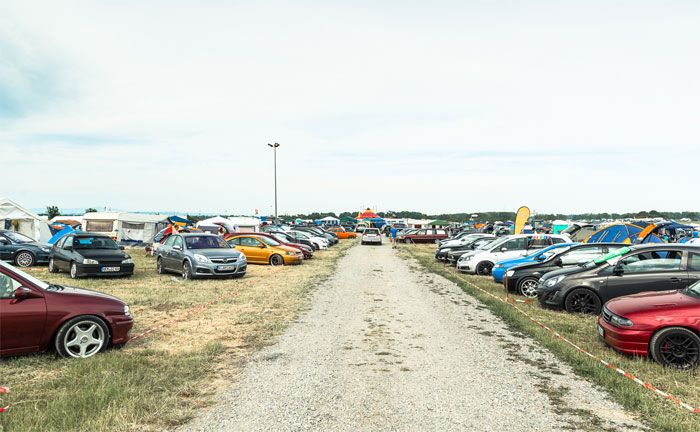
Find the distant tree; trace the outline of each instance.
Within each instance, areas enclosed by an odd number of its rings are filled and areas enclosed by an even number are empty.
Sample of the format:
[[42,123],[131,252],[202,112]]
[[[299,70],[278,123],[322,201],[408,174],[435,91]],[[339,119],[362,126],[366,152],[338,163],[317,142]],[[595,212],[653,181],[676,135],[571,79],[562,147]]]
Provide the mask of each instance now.
[[96,209],[91,207],[92,208],[89,208],[85,209],[85,213],[97,212],[97,210]]
[[56,206],[47,206],[46,208],[46,212],[48,219],[52,219],[53,218],[61,215],[59,208]]

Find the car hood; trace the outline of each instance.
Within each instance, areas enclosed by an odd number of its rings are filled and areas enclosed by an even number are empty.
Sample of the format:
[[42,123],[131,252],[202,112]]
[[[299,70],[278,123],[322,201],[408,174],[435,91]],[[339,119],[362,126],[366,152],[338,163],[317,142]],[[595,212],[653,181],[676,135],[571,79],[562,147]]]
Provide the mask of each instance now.
[[629,317],[637,313],[648,313],[652,311],[655,314],[659,312],[684,308],[700,308],[700,299],[684,294],[677,290],[670,290],[672,291],[646,292],[617,298],[606,303],[606,307],[612,312],[617,315]]
[[282,245],[274,247],[274,248],[287,252],[293,253],[296,254],[300,253],[300,251],[298,248],[290,246]]
[[103,293],[91,290],[83,289],[84,288],[68,287],[65,286],[61,289],[53,290],[55,289],[45,290],[53,294],[74,296],[89,297],[117,302],[121,304],[127,304],[116,297]]
[[111,260],[126,259],[127,255],[125,252],[119,249],[76,249],[75,251],[85,258],[99,260]]
[[217,257],[239,257],[242,253],[232,248],[231,249],[225,248],[214,248],[212,249],[202,249],[188,250],[193,254],[199,254],[204,256],[208,258]]

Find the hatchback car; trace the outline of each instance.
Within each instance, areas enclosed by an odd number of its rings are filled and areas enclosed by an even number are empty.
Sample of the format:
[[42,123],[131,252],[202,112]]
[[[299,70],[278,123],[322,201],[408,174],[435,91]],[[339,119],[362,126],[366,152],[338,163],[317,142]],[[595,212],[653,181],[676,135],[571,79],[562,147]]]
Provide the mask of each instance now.
[[367,228],[362,232],[361,243],[363,245],[369,244],[382,245],[382,238],[379,229],[375,228]]
[[37,264],[43,264],[48,263],[51,246],[36,242],[32,239],[22,234],[13,231],[5,230],[0,230],[0,260],[8,261],[13,263],[18,267],[30,267]]
[[358,235],[354,232],[348,231],[344,228],[341,226],[337,226],[333,227],[330,227],[326,230],[328,231],[335,234],[339,239],[355,239]]
[[271,238],[254,234],[240,234],[232,237],[227,240],[230,245],[245,255],[249,263],[260,264],[268,264],[273,266],[299,264],[303,261],[303,253],[298,249],[284,245]]
[[183,279],[188,280],[203,277],[242,277],[246,274],[247,268],[246,256],[232,247],[221,237],[213,234],[183,233],[170,236],[157,250],[157,270],[159,274],[174,272],[182,275]]
[[406,233],[401,236],[401,240],[406,243],[437,243],[441,240],[448,239],[447,231],[443,229],[419,229],[414,232]]
[[48,270],[53,273],[66,270],[73,279],[86,276],[132,276],[134,272],[134,264],[131,257],[107,235],[76,232],[65,236],[55,243],[50,252]]
[[[577,244],[575,243],[559,243],[542,249],[537,249],[533,252],[516,257],[498,261],[494,266],[491,274],[495,282],[499,283],[503,282],[507,271],[511,268],[533,263],[540,263],[549,259],[555,255],[560,254]],[[602,254],[598,254],[586,260],[586,262],[600,255]]]
[[577,266],[547,273],[538,281],[538,300],[542,306],[565,310],[569,312],[599,314],[603,304],[614,298],[650,291],[661,291],[686,288],[700,279],[700,247],[674,244],[655,244],[624,247],[605,256],[600,257],[582,266]]
[[122,345],[128,341],[128,334],[133,325],[133,318],[127,305],[119,299],[109,295],[88,290],[49,284],[5,263],[0,262],[0,356],[5,356],[39,352],[53,348],[62,357],[82,358],[91,357],[111,345]]
[[700,281],[685,289],[661,292],[652,292],[620,297],[607,302],[598,320],[598,332],[605,342],[616,350],[626,354],[641,356],[649,356],[663,365],[684,369],[700,366]]

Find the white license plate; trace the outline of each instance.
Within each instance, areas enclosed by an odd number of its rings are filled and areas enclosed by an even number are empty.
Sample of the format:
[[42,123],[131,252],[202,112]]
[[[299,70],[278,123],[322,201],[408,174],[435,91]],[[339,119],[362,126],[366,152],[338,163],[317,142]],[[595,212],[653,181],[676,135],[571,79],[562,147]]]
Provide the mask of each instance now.
[[120,271],[120,267],[102,267],[101,271],[104,272],[118,272]]
[[219,266],[218,269],[220,271],[231,271],[236,269],[236,267],[234,266]]
[[600,335],[600,336],[604,338],[605,336],[605,331],[598,323],[597,328],[598,332]]

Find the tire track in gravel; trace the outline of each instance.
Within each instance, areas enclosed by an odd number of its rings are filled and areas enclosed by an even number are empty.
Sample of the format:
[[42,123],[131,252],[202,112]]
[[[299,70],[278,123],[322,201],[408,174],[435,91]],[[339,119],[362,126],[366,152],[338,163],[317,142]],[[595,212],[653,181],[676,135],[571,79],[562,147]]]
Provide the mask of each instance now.
[[281,336],[278,342],[256,354],[239,379],[214,407],[183,429],[190,431],[278,431],[477,430],[482,431],[639,430],[645,428],[593,385],[580,378],[537,343],[511,330],[482,304],[442,277],[424,272],[415,265],[398,257],[389,245],[379,247],[359,246],[352,248],[340,262],[333,277],[321,285],[312,298],[309,310]]

